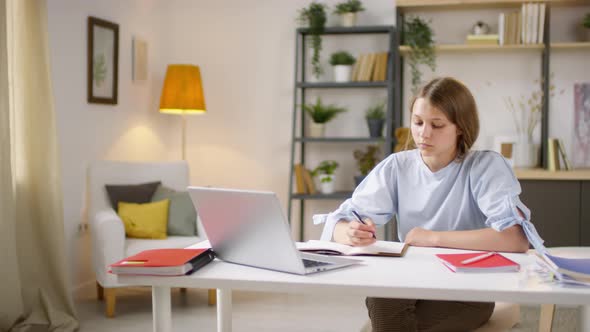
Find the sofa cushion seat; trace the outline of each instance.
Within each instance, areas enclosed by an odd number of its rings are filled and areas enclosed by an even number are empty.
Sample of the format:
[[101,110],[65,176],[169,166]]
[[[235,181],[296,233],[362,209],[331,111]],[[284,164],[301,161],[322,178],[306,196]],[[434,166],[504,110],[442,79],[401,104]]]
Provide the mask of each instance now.
[[184,248],[195,244],[205,239],[201,237],[170,236],[165,239],[141,239],[127,238],[125,242],[125,257],[131,256],[136,254],[144,250],[166,248]]

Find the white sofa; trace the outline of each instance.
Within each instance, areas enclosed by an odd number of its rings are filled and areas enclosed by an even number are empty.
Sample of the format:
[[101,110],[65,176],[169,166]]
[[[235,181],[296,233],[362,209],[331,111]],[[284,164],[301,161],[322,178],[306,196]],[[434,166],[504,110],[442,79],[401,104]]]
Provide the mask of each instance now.
[[[109,318],[114,316],[115,304],[115,288],[126,286],[117,282],[117,277],[108,272],[108,266],[126,257],[147,249],[164,248],[183,248],[206,239],[201,223],[197,218],[196,222],[198,236],[191,237],[179,236],[169,236],[166,240],[126,238],[123,223],[111,205],[105,188],[105,184],[137,184],[149,182],[160,181],[162,185],[177,190],[185,190],[189,184],[189,170],[186,161],[162,162],[139,162],[97,161],[90,165],[88,175],[88,218],[92,242],[92,251],[93,265],[97,281],[97,290],[99,300],[106,299],[106,314]],[[209,290],[209,304],[215,304],[215,291]]]

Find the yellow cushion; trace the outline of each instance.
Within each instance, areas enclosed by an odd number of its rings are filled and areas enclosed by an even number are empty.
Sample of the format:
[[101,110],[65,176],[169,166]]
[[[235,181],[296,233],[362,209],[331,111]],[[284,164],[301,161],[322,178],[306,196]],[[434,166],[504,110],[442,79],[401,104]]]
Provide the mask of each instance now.
[[169,199],[150,203],[140,204],[136,203],[118,202],[118,213],[124,224],[126,235],[129,237],[140,238],[163,239],[167,237],[167,228],[169,203]]

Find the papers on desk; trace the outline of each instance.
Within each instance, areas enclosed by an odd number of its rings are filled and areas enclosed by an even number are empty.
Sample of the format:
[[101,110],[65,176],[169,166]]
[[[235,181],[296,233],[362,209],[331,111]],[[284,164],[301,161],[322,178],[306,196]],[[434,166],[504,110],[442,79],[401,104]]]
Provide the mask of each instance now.
[[310,240],[306,242],[297,242],[296,245],[297,249],[304,252],[309,252],[318,254],[333,255],[356,256],[376,256],[403,257],[408,246],[404,243],[388,241],[377,241],[373,244],[368,246],[356,247],[328,241]]

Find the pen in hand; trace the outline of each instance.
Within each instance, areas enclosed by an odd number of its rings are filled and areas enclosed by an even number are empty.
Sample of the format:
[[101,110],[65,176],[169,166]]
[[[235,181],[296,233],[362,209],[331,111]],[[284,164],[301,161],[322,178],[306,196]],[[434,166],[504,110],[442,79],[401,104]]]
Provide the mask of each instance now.
[[[352,213],[356,218],[359,222],[365,225],[367,225],[362,219],[358,213],[354,210],[352,210]],[[373,233],[373,238],[376,239],[375,233]]]

